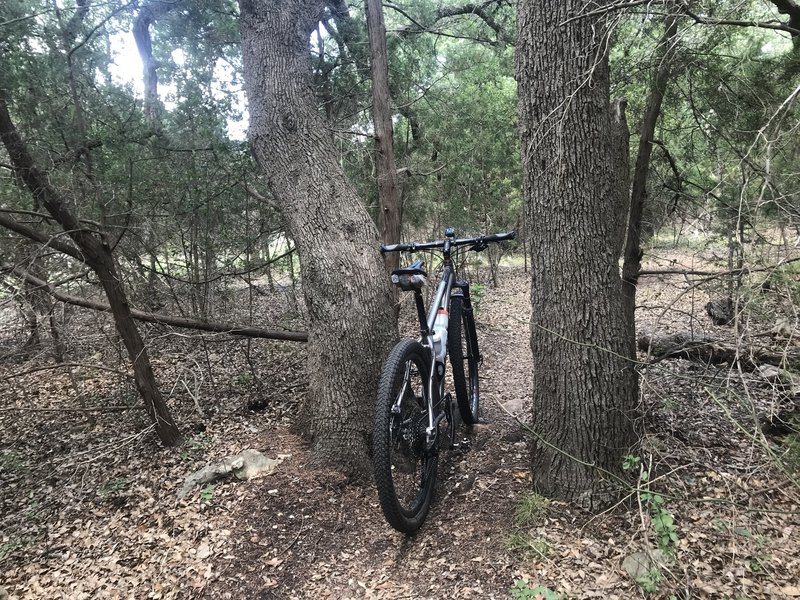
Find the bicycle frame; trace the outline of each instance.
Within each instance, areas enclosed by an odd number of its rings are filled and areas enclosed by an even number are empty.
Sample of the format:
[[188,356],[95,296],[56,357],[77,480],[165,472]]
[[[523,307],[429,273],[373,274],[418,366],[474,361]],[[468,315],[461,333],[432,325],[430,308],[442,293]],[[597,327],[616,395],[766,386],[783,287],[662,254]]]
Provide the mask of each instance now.
[[[426,314],[422,292],[418,289],[414,289],[415,303],[420,324],[420,343],[431,352],[431,367],[428,383],[428,394],[430,401],[427,406],[428,414],[428,425],[426,429],[426,441],[428,450],[435,444],[439,424],[446,415],[446,410],[436,411],[443,399],[443,386],[447,356],[447,349],[445,343],[444,357],[442,361],[437,360],[434,337],[434,324],[441,309],[448,312],[451,294],[454,288],[459,288],[468,305],[469,301],[469,283],[456,281],[456,275],[448,243],[444,250],[444,263],[430,308]],[[455,412],[450,410],[451,415]],[[444,340],[439,341],[444,344]]]

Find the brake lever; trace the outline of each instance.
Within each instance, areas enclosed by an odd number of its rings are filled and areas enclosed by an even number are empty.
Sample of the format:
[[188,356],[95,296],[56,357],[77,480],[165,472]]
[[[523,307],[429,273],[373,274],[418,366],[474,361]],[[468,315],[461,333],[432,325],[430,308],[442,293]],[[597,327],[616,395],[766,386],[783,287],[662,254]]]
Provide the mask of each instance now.
[[482,242],[477,242],[472,246],[471,246],[470,250],[477,252],[481,252],[487,248],[488,244],[486,242],[480,241]]

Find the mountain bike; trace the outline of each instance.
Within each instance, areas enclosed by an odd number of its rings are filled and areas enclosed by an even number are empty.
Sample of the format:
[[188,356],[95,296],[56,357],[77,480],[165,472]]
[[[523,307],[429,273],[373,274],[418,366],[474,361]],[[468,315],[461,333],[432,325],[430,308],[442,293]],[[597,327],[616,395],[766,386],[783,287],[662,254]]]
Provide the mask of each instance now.
[[[453,448],[459,420],[468,426],[478,423],[480,405],[478,367],[481,360],[470,295],[470,283],[457,278],[454,258],[462,251],[483,251],[490,244],[515,238],[515,232],[501,233],[469,238],[456,238],[454,228],[447,228],[444,240],[419,243],[405,243],[381,246],[381,252],[413,252],[426,250],[441,251],[443,262],[430,310],[426,312],[423,294],[427,279],[423,261],[417,260],[408,266],[391,272],[391,282],[401,290],[413,292],[420,333],[419,339],[405,338],[394,346],[384,364],[378,387],[373,430],[373,456],[375,480],[383,513],[392,527],[411,536],[418,531],[428,513],[434,489],[438,465],[441,423],[446,419],[449,433],[449,446]],[[450,358],[455,400],[445,389],[445,371],[448,354]]]

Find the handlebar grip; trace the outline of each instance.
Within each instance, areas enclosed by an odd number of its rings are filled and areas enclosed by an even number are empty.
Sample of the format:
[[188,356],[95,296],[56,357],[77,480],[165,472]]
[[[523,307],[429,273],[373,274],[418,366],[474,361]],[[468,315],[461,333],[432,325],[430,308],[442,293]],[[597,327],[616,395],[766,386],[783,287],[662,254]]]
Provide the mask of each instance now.
[[515,231],[493,234],[484,237],[484,242],[499,242],[508,240],[515,239],[516,235]]
[[397,244],[381,245],[380,249],[381,253],[398,252],[414,251],[415,249],[419,248],[419,244],[413,244],[399,243]]

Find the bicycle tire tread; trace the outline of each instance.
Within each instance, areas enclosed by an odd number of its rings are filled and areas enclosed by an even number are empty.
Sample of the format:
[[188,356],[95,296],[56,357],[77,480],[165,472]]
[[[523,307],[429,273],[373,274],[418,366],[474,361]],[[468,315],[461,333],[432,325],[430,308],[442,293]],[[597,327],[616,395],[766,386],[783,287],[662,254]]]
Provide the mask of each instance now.
[[395,529],[409,535],[414,535],[423,523],[429,509],[435,483],[437,463],[436,457],[430,457],[426,460],[434,461],[433,465],[426,464],[425,468],[433,471],[425,476],[421,485],[424,495],[416,513],[407,515],[398,501],[392,476],[390,421],[390,410],[394,402],[393,393],[395,380],[401,376],[400,370],[405,368],[406,361],[415,354],[421,358],[425,368],[430,372],[430,359],[426,358],[427,351],[417,340],[405,339],[396,344],[385,361],[379,383],[375,409],[373,436],[373,455],[374,477],[381,507],[387,521]]
[[[470,315],[464,313],[462,296],[453,295],[450,301],[450,317],[448,331],[448,352],[450,356],[451,370],[457,401],[463,422],[467,425],[473,425],[478,422],[479,416],[478,358],[479,354],[477,338],[474,321]],[[468,356],[464,356],[461,342],[462,336],[466,336],[469,350]],[[475,379],[474,384],[475,397],[473,398],[471,392],[473,385],[469,380]],[[465,362],[468,369],[465,373]]]

